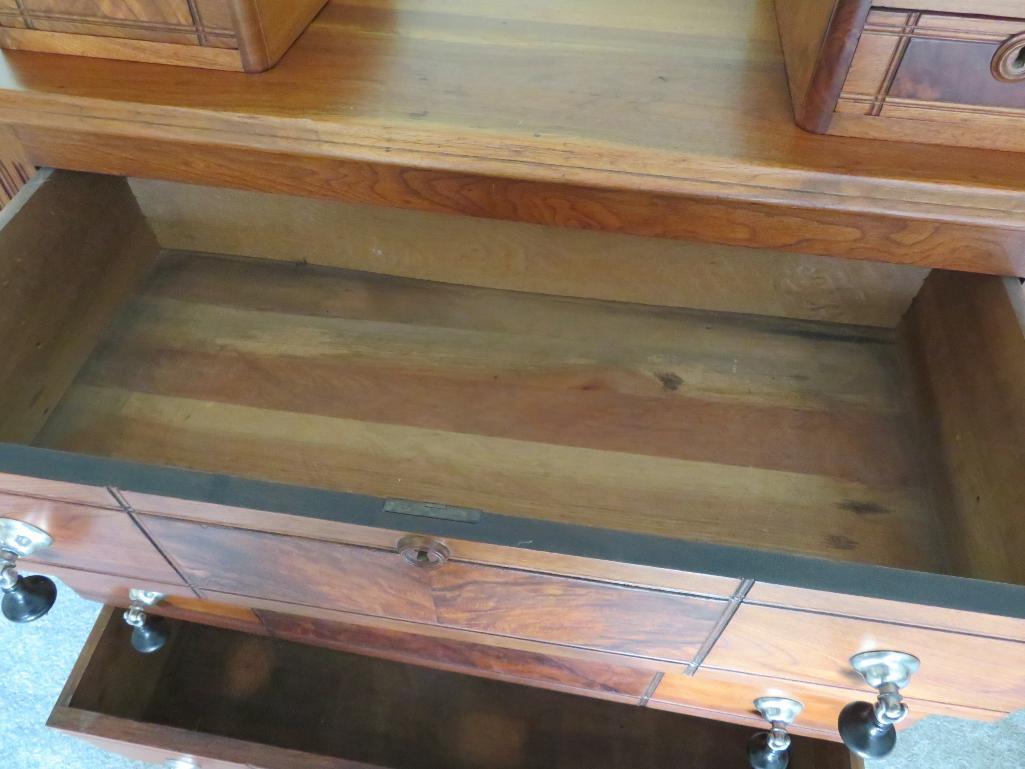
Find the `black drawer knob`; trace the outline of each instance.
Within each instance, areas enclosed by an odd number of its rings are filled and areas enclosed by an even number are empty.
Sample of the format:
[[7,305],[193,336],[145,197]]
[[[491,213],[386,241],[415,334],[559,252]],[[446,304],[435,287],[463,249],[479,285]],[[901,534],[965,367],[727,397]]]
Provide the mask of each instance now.
[[151,654],[163,648],[170,636],[170,624],[164,617],[152,617],[146,611],[164,599],[165,595],[160,593],[136,589],[131,589],[129,593],[130,605],[124,616],[125,623],[133,627],[131,638],[132,646],[139,652],[145,654]]
[[788,730],[803,709],[802,703],[792,699],[781,697],[760,697],[754,701],[754,707],[770,725],[770,730],[756,733],[748,742],[748,759],[752,769],[786,769],[789,763],[789,749],[791,741]]
[[848,704],[841,712],[838,721],[839,732],[844,743],[852,752],[864,758],[881,758],[891,754],[896,744],[896,725],[907,716],[908,709],[902,698],[901,690],[907,686],[911,677],[920,668],[920,661],[912,655],[896,651],[868,651],[853,656],[850,662],[855,671],[859,673],[869,686],[877,690],[878,696],[875,704],[861,701]]
[[0,518],[0,588],[3,594],[0,606],[3,616],[10,621],[20,623],[31,622],[47,614],[56,602],[57,590],[55,583],[47,577],[36,575],[25,577],[17,572],[17,560],[50,546],[54,540],[48,533],[30,524],[13,519]]

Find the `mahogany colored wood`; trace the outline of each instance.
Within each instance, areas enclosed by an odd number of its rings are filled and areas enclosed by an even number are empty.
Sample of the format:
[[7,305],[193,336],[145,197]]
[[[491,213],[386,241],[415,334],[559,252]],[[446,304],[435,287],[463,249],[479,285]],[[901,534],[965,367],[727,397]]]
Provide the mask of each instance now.
[[148,516],[138,517],[149,533],[195,587],[287,602],[405,619],[427,623],[436,621],[436,613],[430,593],[429,573],[404,563],[398,553],[209,525],[201,525]]
[[629,656],[614,652],[564,645],[559,645],[521,637],[505,636],[445,626],[440,624],[426,624],[365,614],[312,607],[261,598],[254,598],[203,589],[197,591],[203,599],[220,604],[248,608],[261,615],[271,613],[321,621],[334,625],[345,625],[407,635],[412,634],[459,645],[493,647],[574,662],[580,662],[618,669],[627,667],[646,672],[649,678],[655,674],[680,669],[679,663],[644,657]]
[[[739,586],[740,580],[697,573],[540,551],[448,538],[447,545],[465,561],[629,585],[724,598],[731,596]],[[407,532],[269,512],[124,491],[122,495],[135,510],[179,519],[296,536],[390,550]]]
[[[45,564],[39,566],[39,572],[55,577],[82,597],[103,604],[126,608],[130,605],[130,589],[143,589],[164,594],[165,598],[155,605],[147,609],[147,613],[261,635],[268,633],[254,611],[248,608],[198,599],[195,591],[185,585],[160,583],[150,580],[142,580],[121,576],[114,576]],[[21,569],[28,574],[33,569]]]
[[[802,713],[790,731],[795,734],[838,741],[837,718],[840,711],[851,702],[871,698],[871,693],[853,686],[845,688],[703,668],[692,677],[675,671],[666,673],[651,696],[649,707],[764,728],[764,721],[753,707],[754,699],[763,696],[781,696],[799,700],[804,706]],[[942,716],[979,721],[997,721],[1008,714],[1001,711],[964,707],[908,698],[909,715],[897,728],[903,729],[929,716]]]
[[375,657],[555,690],[638,704],[645,693],[653,674],[636,668],[618,667],[598,662],[557,657],[521,650],[380,628],[260,611],[259,615],[274,637]]
[[58,173],[47,170],[37,174],[0,214],[0,286],[4,286],[4,299],[0,307],[0,332],[4,352],[0,359],[0,441],[31,442],[104,332],[127,295],[135,288],[156,255],[157,246],[124,179],[91,175]]
[[[196,592],[184,584],[171,584],[148,580],[139,580],[129,577],[112,575],[47,564],[30,564],[26,561],[21,571],[25,573],[42,573],[58,579],[82,597],[99,603],[126,608],[130,604],[128,596],[130,588],[144,589],[165,594],[175,602],[192,600],[187,606],[209,605],[213,612],[218,604],[198,601]],[[229,606],[231,612],[243,615],[245,610]]]
[[163,249],[225,254],[295,262],[298,254],[307,263],[456,284],[545,294],[887,327],[896,326],[927,273],[925,268],[666,239],[640,237],[364,205],[135,178],[128,181]]
[[1025,270],[1022,193],[1017,171],[998,153],[822,139],[794,126],[771,0],[661,0],[647,5],[643,22],[624,5],[607,4],[599,13],[585,0],[558,3],[464,0],[454,3],[370,2],[331,2],[278,66],[259,78],[239,78],[231,73],[174,71],[101,60],[9,55],[0,67],[0,120],[12,125],[35,163],[554,225],[1009,274]]
[[1025,292],[1019,280],[932,273],[906,317],[901,330],[911,364],[926,446],[932,450],[937,506],[948,529],[952,561],[959,573],[979,578],[1020,583],[1025,581],[1025,528],[1020,524],[1025,498],[1022,470],[1025,465]]
[[17,496],[0,493],[0,515],[33,524],[47,531],[55,539],[52,546],[23,561],[43,571],[48,564],[170,584],[183,584],[179,576],[127,514],[119,510],[89,507],[60,501]]
[[[400,767],[404,769],[490,769],[533,765],[565,769],[631,769],[641,762],[652,769],[685,765],[700,769],[722,766],[724,756],[742,762],[749,729],[635,707],[481,679],[186,624],[176,626],[166,654],[128,657],[127,629],[107,618],[100,638],[76,670],[49,723],[70,732],[223,761],[246,763],[271,769]],[[796,738],[793,757],[808,769],[837,769],[850,765],[847,752],[839,746]],[[127,669],[135,686],[125,686]]]
[[113,509],[121,509],[108,489],[104,487],[58,481],[4,472],[0,472],[0,488],[3,492],[18,495],[84,504],[93,507],[105,507]]
[[742,605],[706,659],[703,668],[757,674],[796,681],[867,690],[848,662],[850,656],[861,651],[886,648],[907,651],[920,658],[922,664],[905,693],[912,700],[926,700],[964,707],[1013,712],[1025,706],[1025,643],[908,626],[746,604]]
[[884,600],[849,594],[843,594],[758,582],[751,589],[745,598],[746,602],[789,608],[805,609],[817,612],[946,630],[950,630],[996,638],[1003,638],[1025,642],[1025,620],[986,614]]
[[324,4],[324,0],[131,0],[24,0],[0,8],[0,48],[207,68],[262,72],[276,63]]
[[310,606],[363,613],[494,634],[685,663],[693,658],[725,609],[725,602],[687,595],[658,592],[452,561],[432,572],[407,564],[398,553],[145,516],[141,516],[144,526],[195,587]]
[[[433,284],[328,269],[170,254],[94,356],[37,442],[46,447],[336,490],[439,502],[509,515],[927,570],[943,570],[946,558],[934,530],[891,334],[882,330],[596,302]],[[787,517],[790,527],[765,527],[772,516]]]

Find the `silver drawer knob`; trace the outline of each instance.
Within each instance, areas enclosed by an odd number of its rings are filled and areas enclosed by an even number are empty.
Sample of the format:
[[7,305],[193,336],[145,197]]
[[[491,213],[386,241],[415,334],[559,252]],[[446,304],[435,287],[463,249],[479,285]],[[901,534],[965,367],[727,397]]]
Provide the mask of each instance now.
[[770,730],[754,734],[748,744],[748,758],[751,769],[786,769],[789,762],[789,749],[791,741],[788,729],[803,710],[803,703],[784,697],[766,696],[754,700],[754,707],[770,725]]
[[864,652],[854,655],[850,660],[851,666],[878,694],[877,701],[873,703],[862,701],[850,703],[841,711],[838,722],[839,731],[844,744],[853,752],[863,758],[883,758],[895,748],[896,736],[895,724],[906,718],[908,710],[901,693],[920,666],[919,659],[907,653],[898,651],[881,650]]
[[55,603],[57,592],[55,583],[47,577],[36,575],[24,577],[19,574],[16,567],[18,558],[29,556],[52,545],[53,539],[48,533],[30,524],[14,519],[0,518],[0,590],[3,594],[0,608],[4,617],[13,622],[22,623],[36,620],[48,613]]
[[166,643],[170,634],[170,628],[166,619],[162,617],[151,617],[146,610],[161,602],[166,596],[161,593],[132,588],[129,592],[130,606],[123,616],[125,623],[133,628],[131,639],[132,646],[139,652],[145,654],[150,654],[160,650]]

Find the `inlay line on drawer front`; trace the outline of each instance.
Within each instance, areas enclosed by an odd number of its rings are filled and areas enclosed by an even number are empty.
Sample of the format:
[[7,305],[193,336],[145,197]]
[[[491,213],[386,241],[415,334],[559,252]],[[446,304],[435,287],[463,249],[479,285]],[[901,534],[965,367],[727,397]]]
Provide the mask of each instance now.
[[394,552],[141,515],[141,522],[195,588],[223,592],[472,630],[481,632],[684,663],[693,659],[718,621],[727,603],[721,600],[452,561],[434,571],[417,569]]
[[865,690],[864,683],[848,664],[852,654],[873,649],[899,649],[921,658],[921,668],[903,694],[910,699],[954,704],[967,707],[1012,712],[1025,707],[1025,643],[967,635],[950,631],[921,628],[747,604],[742,606],[706,660],[706,666],[718,670],[760,674],[783,679]]
[[[445,536],[445,540],[462,561],[611,583],[719,598],[729,598],[740,583],[738,579],[638,564],[478,542]],[[226,505],[118,489],[118,494],[133,512],[202,523],[381,549],[391,549],[407,531],[354,524],[317,517]]]

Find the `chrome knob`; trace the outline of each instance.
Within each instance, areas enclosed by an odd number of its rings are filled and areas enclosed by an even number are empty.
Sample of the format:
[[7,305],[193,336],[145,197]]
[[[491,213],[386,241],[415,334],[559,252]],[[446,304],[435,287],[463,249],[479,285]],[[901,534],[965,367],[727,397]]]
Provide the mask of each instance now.
[[0,603],[0,611],[7,620],[19,623],[31,622],[47,614],[56,602],[57,590],[55,583],[47,577],[36,575],[24,577],[19,574],[16,567],[18,558],[29,556],[52,545],[53,539],[48,533],[30,524],[13,519],[0,518],[0,590],[4,594]]
[[418,535],[407,535],[397,542],[397,549],[405,561],[417,567],[429,570],[439,568],[447,562],[451,555],[448,547],[442,542],[429,537]]
[[152,617],[147,614],[146,610],[163,600],[166,596],[160,593],[132,588],[129,592],[130,605],[124,614],[125,623],[133,627],[131,639],[132,646],[141,653],[148,654],[158,651],[166,644],[170,634],[169,624],[164,617]]
[[920,666],[919,659],[907,653],[894,651],[870,651],[854,655],[850,660],[852,668],[861,675],[868,685],[877,690],[878,695],[875,703],[860,701],[848,704],[840,713],[838,721],[839,732],[844,743],[851,751],[863,758],[881,758],[891,754],[896,744],[896,725],[907,716],[908,710],[900,691],[908,685],[910,679]]
[[770,725],[770,730],[753,735],[748,744],[748,759],[752,769],[786,769],[789,762],[789,749],[791,742],[788,729],[796,720],[797,716],[803,711],[803,704],[795,700],[782,697],[760,697],[754,701],[754,707]]

